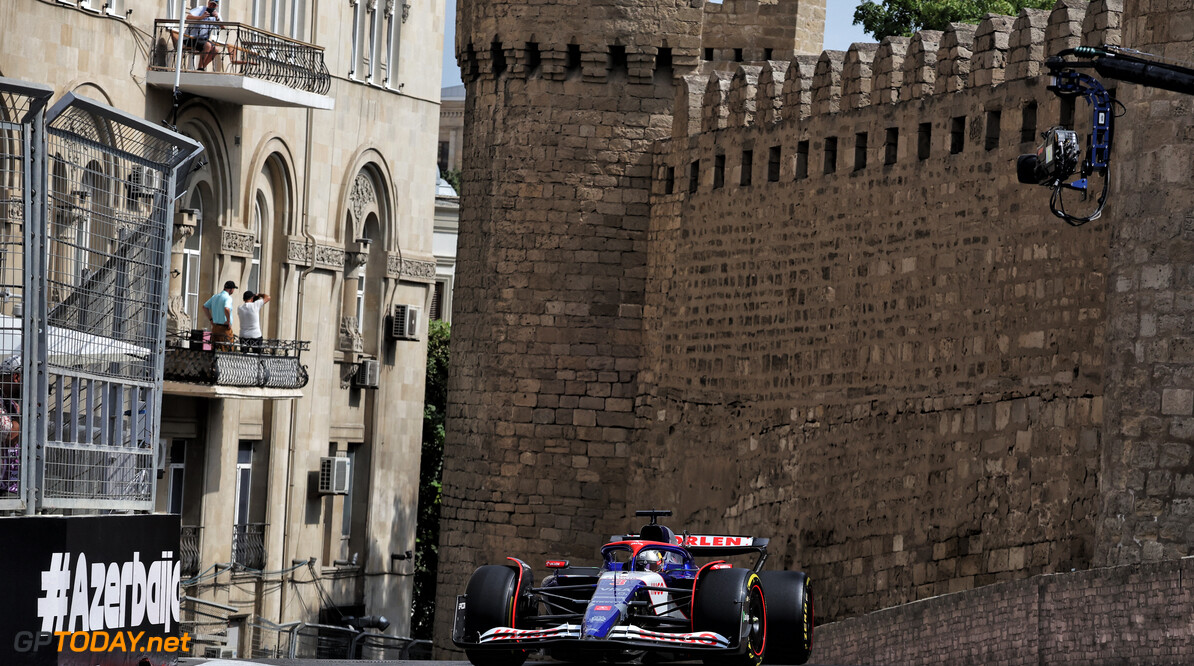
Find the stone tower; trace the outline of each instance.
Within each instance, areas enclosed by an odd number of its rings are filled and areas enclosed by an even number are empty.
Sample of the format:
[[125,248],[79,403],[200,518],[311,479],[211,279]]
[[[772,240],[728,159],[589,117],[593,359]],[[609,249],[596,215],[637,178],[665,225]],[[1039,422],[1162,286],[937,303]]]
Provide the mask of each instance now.
[[457,52],[467,90],[461,213],[445,459],[437,637],[447,636],[451,604],[476,566],[511,555],[542,561],[542,556],[591,557],[604,537],[626,528],[635,507],[625,506],[628,450],[635,445],[637,381],[641,351],[652,153],[654,142],[670,135],[676,81],[699,67],[714,67],[714,60],[788,59],[794,52],[820,51],[825,0],[733,0],[707,5],[701,0],[473,0],[458,7]]

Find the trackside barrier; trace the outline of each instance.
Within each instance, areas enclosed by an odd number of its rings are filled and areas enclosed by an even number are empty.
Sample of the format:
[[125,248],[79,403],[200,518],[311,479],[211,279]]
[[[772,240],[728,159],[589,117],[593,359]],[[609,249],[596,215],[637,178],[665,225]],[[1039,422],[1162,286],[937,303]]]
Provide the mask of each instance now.
[[344,656],[350,659],[383,660],[410,660],[413,654],[417,656],[425,653],[430,659],[430,641],[413,639],[408,637],[391,636],[372,632],[364,632],[354,638],[350,647],[349,653]]

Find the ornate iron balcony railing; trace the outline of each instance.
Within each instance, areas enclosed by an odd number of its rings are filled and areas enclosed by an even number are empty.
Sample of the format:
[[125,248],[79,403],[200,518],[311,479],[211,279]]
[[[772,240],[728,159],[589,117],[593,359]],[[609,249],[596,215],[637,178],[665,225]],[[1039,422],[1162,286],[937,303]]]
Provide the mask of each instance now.
[[192,577],[198,575],[200,568],[200,526],[192,526],[182,525],[180,536],[180,554],[181,576],[186,577]]
[[[331,77],[325,63],[323,48],[239,23],[218,21],[204,21],[201,26],[194,22],[187,24],[182,49],[182,72],[198,72],[201,56],[196,49],[197,43],[191,38],[204,35],[215,48],[215,57],[207,71],[237,75],[275,82],[294,89],[325,96],[330,88]],[[154,50],[150,70],[175,71],[178,52],[178,19],[159,19],[155,21]]]
[[234,524],[232,556],[233,563],[245,567],[259,570],[264,569],[265,561],[265,554],[264,539],[266,524],[261,523]]
[[206,331],[194,331],[191,335],[181,334],[169,338],[164,361],[164,380],[219,386],[295,389],[304,388],[309,378],[306,366],[301,364],[300,354],[309,348],[309,341],[295,340],[259,339],[248,340],[235,336],[228,342],[214,342]]

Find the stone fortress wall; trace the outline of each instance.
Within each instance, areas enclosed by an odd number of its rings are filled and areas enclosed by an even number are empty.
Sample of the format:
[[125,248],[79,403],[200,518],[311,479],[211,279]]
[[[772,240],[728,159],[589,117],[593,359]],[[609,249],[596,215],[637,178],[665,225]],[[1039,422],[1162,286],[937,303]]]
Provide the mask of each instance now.
[[[642,342],[652,152],[657,141],[670,135],[676,83],[700,64],[705,20],[732,21],[745,46],[758,36],[778,52],[814,48],[800,41],[815,33],[818,48],[825,0],[730,1],[717,7],[692,0],[644,0],[541,2],[495,0],[462,4],[457,18],[458,54],[467,91],[458,263],[464,267],[454,288],[453,334],[444,482],[437,634],[445,637],[454,596],[475,567],[510,553],[538,562],[549,556],[590,558],[606,536],[625,528],[629,449],[638,431],[635,413]],[[777,12],[792,19],[785,30],[773,29]],[[795,16],[811,15],[803,34],[797,30]]]
[[[678,90],[673,138],[656,145],[639,411],[644,446],[632,447],[630,505],[677,507],[679,523],[773,536],[772,555],[819,580],[821,617],[831,619],[1029,575],[1088,568],[1096,559],[1095,528],[1099,505],[1108,220],[1071,229],[1048,212],[1048,191],[1016,182],[1015,157],[1034,148],[1042,131],[1076,110],[1045,89],[1043,56],[1080,43],[1119,43],[1119,12],[1114,3],[1072,1],[1039,11],[869,44],[854,44],[851,50],[693,73]],[[1078,101],[1078,124],[1089,127],[1089,110]]]
[[[437,636],[447,637],[452,603],[474,567],[513,555],[535,564],[547,556],[589,560],[604,537],[632,527],[635,508],[672,508],[678,529],[731,531],[772,537],[773,566],[804,568],[818,585],[818,619],[841,619],[916,599],[1054,572],[1187,556],[1193,503],[1194,329],[1184,323],[1194,300],[1191,168],[1194,156],[1186,137],[1191,99],[1107,81],[1128,111],[1117,129],[1111,204],[1102,219],[1074,229],[1048,214],[1048,190],[1016,183],[1014,160],[1055,123],[1090,125],[1086,103],[1067,103],[1046,90],[1044,56],[1078,44],[1120,43],[1185,60],[1194,40],[1192,10],[1162,10],[1138,0],[1060,0],[1053,8],[813,55],[795,29],[793,57],[765,60],[737,35],[763,35],[765,22],[744,26],[732,15],[781,11],[767,2],[514,3],[495,0],[462,7],[457,32],[468,97],[457,316],[453,333]],[[784,10],[794,16],[823,16],[823,2]],[[788,52],[783,34],[771,50],[772,59]]]

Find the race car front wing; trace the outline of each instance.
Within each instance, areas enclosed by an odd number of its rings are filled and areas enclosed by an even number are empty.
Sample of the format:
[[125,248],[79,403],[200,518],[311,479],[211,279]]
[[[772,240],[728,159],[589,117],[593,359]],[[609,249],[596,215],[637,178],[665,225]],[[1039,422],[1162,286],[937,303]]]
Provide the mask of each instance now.
[[461,647],[516,647],[529,648],[567,643],[596,648],[603,646],[691,650],[725,650],[731,647],[731,641],[721,634],[709,631],[693,632],[669,632],[655,631],[628,624],[615,626],[605,638],[598,639],[584,636],[581,624],[564,623],[553,627],[530,629],[522,629],[510,627],[497,627],[488,630],[475,639],[470,640],[463,636],[465,599],[463,594],[457,600],[457,610],[452,640]]
[[[613,627],[606,639],[587,639],[663,646],[725,648],[729,647],[728,639],[714,632],[673,633],[653,631],[630,625]],[[518,629],[507,627],[500,627],[491,629],[480,636],[479,643],[483,645],[491,643],[514,643],[523,644],[542,641],[565,639],[582,640],[581,625],[571,624],[562,624],[555,627],[543,629]]]

